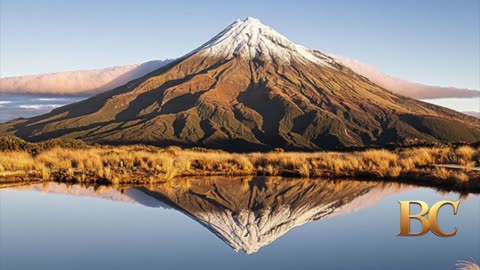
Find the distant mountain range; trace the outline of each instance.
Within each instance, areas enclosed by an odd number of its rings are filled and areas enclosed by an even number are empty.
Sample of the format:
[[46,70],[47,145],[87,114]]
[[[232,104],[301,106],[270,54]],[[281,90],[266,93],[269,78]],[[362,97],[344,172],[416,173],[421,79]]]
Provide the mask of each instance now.
[[480,140],[480,120],[445,108],[426,103],[390,92],[345,65],[338,59],[293,43],[270,27],[253,18],[236,21],[210,40],[190,53],[158,68],[139,78],[80,102],[58,108],[47,114],[27,119],[20,119],[0,125],[0,134],[14,134],[28,140],[34,141],[60,137],[73,137],[92,142],[116,144],[142,143],[160,145],[198,146],[238,151],[252,151],[267,150],[278,147],[291,150],[335,149],[344,147],[395,144],[407,141],[475,142]]

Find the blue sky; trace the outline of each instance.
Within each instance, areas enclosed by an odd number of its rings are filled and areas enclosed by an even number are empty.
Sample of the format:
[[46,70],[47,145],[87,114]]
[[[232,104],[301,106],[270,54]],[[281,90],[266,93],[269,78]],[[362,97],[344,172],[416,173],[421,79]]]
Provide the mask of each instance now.
[[436,85],[480,89],[480,0],[445,1],[441,0],[427,1],[243,1],[107,1],[1,0],[0,29],[0,72],[2,77],[9,76],[104,67],[114,65],[138,63],[148,60],[179,57],[202,44],[236,19],[252,16],[271,26],[294,42],[314,49],[346,56],[371,64],[386,73],[413,81]]

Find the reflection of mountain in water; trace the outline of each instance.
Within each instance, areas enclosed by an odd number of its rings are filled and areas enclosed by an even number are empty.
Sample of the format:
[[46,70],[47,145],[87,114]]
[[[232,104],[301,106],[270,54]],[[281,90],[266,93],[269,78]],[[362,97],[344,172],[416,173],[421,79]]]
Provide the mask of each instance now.
[[152,189],[140,188],[151,196],[163,201],[186,213],[214,233],[226,243],[236,250],[241,250],[247,253],[252,253],[269,244],[286,233],[293,228],[325,217],[340,209],[359,196],[368,196],[373,191],[378,192],[382,189],[378,182],[332,181],[292,180],[257,177],[251,180],[227,180],[223,179],[211,180],[207,185],[204,180],[192,180],[176,187]]
[[[130,188],[125,188],[123,193],[113,189],[100,189],[100,197],[127,202],[137,202],[152,207],[173,207],[194,219],[214,233],[223,241],[237,251],[241,250],[247,253],[252,253],[269,244],[283,235],[293,228],[335,214],[347,213],[371,205],[385,196],[398,191],[398,184],[384,184],[377,182],[340,181],[312,180],[291,180],[280,178],[271,178],[258,177],[251,179],[238,179],[210,178],[183,180],[168,184]],[[78,195],[93,197],[99,197],[99,193],[92,189],[85,188],[83,193],[79,192],[78,188],[68,188],[64,185],[56,184],[51,184],[43,191],[51,191],[57,193],[72,193]]]

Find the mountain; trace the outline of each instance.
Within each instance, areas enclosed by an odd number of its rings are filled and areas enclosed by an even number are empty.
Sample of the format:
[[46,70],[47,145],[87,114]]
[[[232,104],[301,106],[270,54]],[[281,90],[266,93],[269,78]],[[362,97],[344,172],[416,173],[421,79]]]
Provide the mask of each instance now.
[[109,91],[97,95],[83,101],[58,108],[47,114],[27,119],[19,119],[0,125],[0,134],[14,134],[27,140],[36,141],[65,136],[78,138],[91,142],[115,144],[140,143],[160,145],[199,146],[237,151],[267,150],[277,147],[293,150],[313,150],[339,148],[353,146],[382,145],[416,139],[424,141],[474,142],[480,140],[480,120],[451,110],[395,94],[377,85],[325,54],[296,44],[256,19],[248,18],[233,23],[213,38],[192,52],[142,77]]
[[167,58],[166,60],[156,60],[138,64],[118,66],[100,69],[76,71],[24,76],[8,77],[0,79],[0,93],[45,94],[65,95],[94,94],[109,90],[125,84],[132,80],[145,75],[173,61]]

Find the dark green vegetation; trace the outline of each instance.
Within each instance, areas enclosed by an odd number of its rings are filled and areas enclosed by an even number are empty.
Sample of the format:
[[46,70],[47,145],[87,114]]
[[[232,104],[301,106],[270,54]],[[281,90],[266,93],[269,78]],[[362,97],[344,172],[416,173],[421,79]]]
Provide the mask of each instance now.
[[9,136],[0,136],[0,151],[24,151],[35,155],[44,150],[49,150],[54,148],[59,147],[67,149],[86,149],[92,146],[89,145],[81,140],[65,138],[59,139],[53,139],[37,143],[28,142],[22,139],[15,136],[7,135]]

